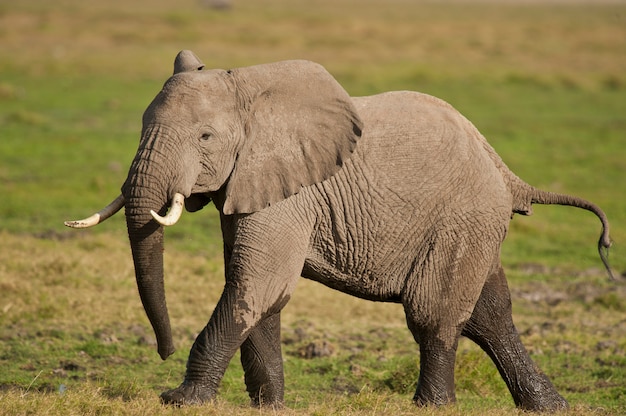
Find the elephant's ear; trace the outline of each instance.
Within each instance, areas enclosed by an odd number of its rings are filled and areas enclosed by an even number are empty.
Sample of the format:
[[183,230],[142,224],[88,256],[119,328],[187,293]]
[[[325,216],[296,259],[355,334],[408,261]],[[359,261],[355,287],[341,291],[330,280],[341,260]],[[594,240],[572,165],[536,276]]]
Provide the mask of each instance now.
[[226,195],[223,214],[249,213],[261,210],[299,192],[302,188],[325,180],[335,174],[354,150],[357,140],[361,135],[362,124],[348,94],[322,66],[309,61],[287,61],[240,69],[232,71],[244,109],[245,138],[240,148],[236,163],[226,188]]
[[205,66],[197,56],[195,53],[189,50],[181,50],[177,55],[174,62],[174,74],[182,72],[201,71]]

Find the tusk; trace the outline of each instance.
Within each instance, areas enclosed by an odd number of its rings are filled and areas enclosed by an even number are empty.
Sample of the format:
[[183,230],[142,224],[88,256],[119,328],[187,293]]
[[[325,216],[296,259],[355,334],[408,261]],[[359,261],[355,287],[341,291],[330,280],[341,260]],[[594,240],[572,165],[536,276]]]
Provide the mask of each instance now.
[[65,221],[64,224],[69,227],[74,228],[86,228],[94,226],[104,221],[116,213],[124,206],[125,200],[123,195],[119,195],[117,198],[104,208],[95,214],[89,217],[82,220],[72,221]]
[[181,193],[176,193],[172,201],[169,211],[165,217],[162,217],[153,210],[150,211],[151,214],[157,222],[159,222],[161,225],[168,226],[174,225],[180,218],[183,210],[184,204],[184,197]]

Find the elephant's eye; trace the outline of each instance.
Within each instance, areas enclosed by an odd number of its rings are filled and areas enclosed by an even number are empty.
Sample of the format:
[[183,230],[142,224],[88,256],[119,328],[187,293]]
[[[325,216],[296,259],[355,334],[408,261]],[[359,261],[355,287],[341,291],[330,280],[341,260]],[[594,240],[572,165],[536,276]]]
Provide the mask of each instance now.
[[212,138],[212,136],[213,136],[211,132],[206,132],[201,135],[201,140],[206,141]]

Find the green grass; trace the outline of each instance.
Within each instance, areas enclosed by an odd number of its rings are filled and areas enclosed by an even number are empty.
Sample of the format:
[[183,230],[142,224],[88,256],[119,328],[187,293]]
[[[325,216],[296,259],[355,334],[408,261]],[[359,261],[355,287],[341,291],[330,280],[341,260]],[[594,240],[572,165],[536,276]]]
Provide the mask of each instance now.
[[[236,1],[233,10],[218,13],[193,0],[178,2],[82,2],[71,0],[49,3],[30,0],[0,5],[0,186],[3,195],[0,215],[0,414],[103,414],[259,414],[249,409],[237,356],[226,373],[217,402],[202,408],[169,409],[158,404],[157,394],[180,383],[187,355],[196,333],[206,324],[224,283],[218,215],[210,207],[195,215],[186,215],[166,235],[166,286],[177,352],[164,363],[157,358],[153,336],[137,295],[122,215],[96,228],[79,232],[63,228],[62,221],[87,216],[117,196],[137,146],[142,112],[171,73],[173,58],[180,49],[194,49],[209,67],[226,68],[293,58],[313,59],[325,65],[353,96],[397,89],[420,90],[446,99],[476,124],[515,173],[535,186],[588,198],[604,208],[612,224],[612,266],[618,274],[626,272],[625,145],[626,117],[626,7],[616,4],[448,3],[360,0]],[[624,284],[607,282],[595,248],[600,229],[596,217],[586,212],[564,207],[536,207],[534,217],[515,217],[502,253],[513,296],[515,319],[532,356],[574,408],[569,414],[624,414],[626,387],[626,294]],[[282,316],[288,414],[519,414],[494,366],[476,346],[462,339],[457,360],[457,405],[442,409],[415,409],[410,403],[420,358],[399,306],[361,301],[303,280]],[[333,351],[330,357],[305,358],[307,346],[326,342]]]

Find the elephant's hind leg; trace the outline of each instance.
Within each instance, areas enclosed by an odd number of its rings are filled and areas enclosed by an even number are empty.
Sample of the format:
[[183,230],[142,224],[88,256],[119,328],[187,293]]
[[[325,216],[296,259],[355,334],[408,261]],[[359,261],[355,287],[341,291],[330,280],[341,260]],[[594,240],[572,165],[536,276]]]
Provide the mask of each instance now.
[[551,411],[568,408],[567,402],[560,396],[547,377],[539,370],[531,359],[521,342],[519,335],[512,321],[512,312],[510,294],[503,270],[498,261],[495,265],[484,287],[470,319],[463,329],[462,334],[477,343],[493,360],[506,383],[517,406],[525,410],[540,411]]
[[420,347],[420,373],[414,398],[414,402],[419,405],[444,405],[455,401],[454,371],[457,345],[461,330],[471,315],[472,310],[479,296],[483,283],[488,275],[492,259],[496,256],[498,246],[488,241],[477,243],[478,249],[463,242],[463,238],[458,238],[455,245],[447,245],[442,242],[434,242],[419,267],[412,267],[412,274],[407,281],[407,286],[403,295],[403,300],[408,326]]
[[277,408],[282,407],[284,391],[284,377],[280,338],[280,314],[275,314],[265,319],[252,331],[241,347],[241,360],[245,375],[245,381],[253,406],[269,406]]
[[[419,343],[420,349],[420,371],[416,391],[413,398],[414,403],[419,406],[434,405],[438,406],[455,402],[454,372],[457,343],[456,340],[452,346],[446,346],[436,341],[432,342],[435,337],[428,336],[429,340],[422,339]],[[429,333],[422,328],[417,331],[411,332],[419,332],[424,335]]]

